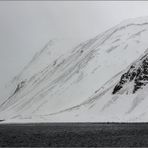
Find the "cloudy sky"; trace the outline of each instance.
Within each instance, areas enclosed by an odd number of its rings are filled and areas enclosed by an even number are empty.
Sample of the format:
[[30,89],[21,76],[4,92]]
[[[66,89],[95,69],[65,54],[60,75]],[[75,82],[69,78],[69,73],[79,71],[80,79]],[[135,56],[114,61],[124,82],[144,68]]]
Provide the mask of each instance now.
[[0,85],[2,86],[20,71],[28,62],[31,58],[35,52],[39,51],[48,41],[54,38],[63,39],[71,39],[77,42],[81,42],[93,37],[126,19],[131,18],[143,16],[148,16],[148,2],[136,1],[131,2],[125,1],[101,1],[91,1],[93,2],[85,1],[69,1],[71,2],[58,1],[54,2],[50,1],[43,1],[45,2],[37,1],[24,1],[20,2],[0,1]]

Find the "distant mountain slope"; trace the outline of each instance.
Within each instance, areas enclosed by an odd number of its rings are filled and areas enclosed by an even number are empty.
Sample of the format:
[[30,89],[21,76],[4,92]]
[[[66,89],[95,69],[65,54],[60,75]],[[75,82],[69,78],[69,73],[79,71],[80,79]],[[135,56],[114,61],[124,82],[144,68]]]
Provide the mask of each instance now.
[[[55,41],[53,47],[51,40],[41,52],[37,53],[32,60],[14,80],[11,85],[13,89],[10,96],[0,105],[0,118],[7,120],[15,120],[22,119],[22,121],[29,119],[29,121],[39,120],[48,121],[133,121],[137,120],[139,121],[145,119],[146,110],[142,111],[140,109],[140,105],[147,96],[144,90],[147,88],[147,60],[148,40],[147,42],[148,34],[148,18],[139,18],[125,21],[111,29],[91,39],[80,44],[71,50],[65,49],[63,45]],[[58,46],[61,50],[61,45],[64,49],[59,51]]]

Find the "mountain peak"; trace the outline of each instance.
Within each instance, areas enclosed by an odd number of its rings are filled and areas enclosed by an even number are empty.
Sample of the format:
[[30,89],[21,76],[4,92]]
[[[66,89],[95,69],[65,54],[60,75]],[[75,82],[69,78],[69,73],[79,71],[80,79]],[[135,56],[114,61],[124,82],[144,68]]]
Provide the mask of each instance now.
[[[148,18],[140,18],[136,19],[133,19],[126,21],[95,37],[76,46],[72,42],[55,40],[54,41],[49,41],[41,51],[37,53],[28,65],[23,70],[20,74],[18,79],[12,84],[12,89],[10,94],[0,106],[0,118],[5,120],[18,119],[25,119],[27,118],[32,119],[36,117],[44,119],[47,121],[59,121],[60,119],[72,121],[90,121],[103,121],[104,118],[108,116],[107,121],[113,121],[119,119],[124,121],[131,120],[131,116],[126,115],[129,109],[134,107],[134,109],[139,105],[136,100],[140,102],[147,96],[137,98],[137,94],[141,89],[146,88],[148,81],[148,56],[147,52],[148,44],[147,40],[148,36]],[[139,117],[140,112],[134,114]],[[126,99],[126,103],[122,101]],[[133,99],[127,99],[131,97]],[[126,107],[123,108],[124,104]]]

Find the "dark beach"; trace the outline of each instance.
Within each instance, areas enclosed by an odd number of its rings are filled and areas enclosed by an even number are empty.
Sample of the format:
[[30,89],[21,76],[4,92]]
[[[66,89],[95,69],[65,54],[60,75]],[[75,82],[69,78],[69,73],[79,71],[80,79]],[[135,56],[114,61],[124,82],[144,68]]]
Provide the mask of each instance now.
[[28,147],[51,147],[87,147],[102,147],[106,147],[110,146],[114,147],[118,147],[125,146],[123,147],[131,146],[135,147],[144,146],[148,146],[148,123],[36,123],[38,124],[32,123],[33,124],[29,123],[30,124],[1,124],[0,127],[0,146],[15,147],[27,146]]

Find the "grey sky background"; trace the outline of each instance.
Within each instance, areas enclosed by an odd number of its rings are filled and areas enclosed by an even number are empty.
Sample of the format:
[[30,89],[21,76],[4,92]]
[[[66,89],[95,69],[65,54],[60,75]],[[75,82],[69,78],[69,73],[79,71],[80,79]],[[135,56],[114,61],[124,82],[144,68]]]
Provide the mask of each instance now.
[[148,2],[146,1],[107,1],[72,1],[68,2],[60,1],[53,2],[53,1],[20,1],[1,1],[0,4],[0,87],[2,86],[16,75],[29,61],[34,54],[38,51],[50,40],[54,38],[63,39],[70,39],[74,40],[79,43],[80,42],[89,39],[110,28],[124,20],[130,18],[138,17],[143,16],[148,16]]

